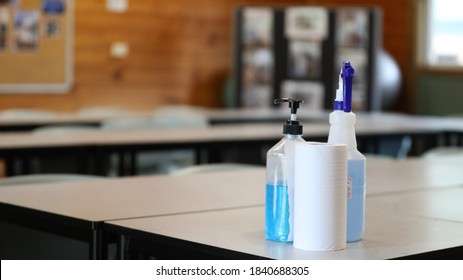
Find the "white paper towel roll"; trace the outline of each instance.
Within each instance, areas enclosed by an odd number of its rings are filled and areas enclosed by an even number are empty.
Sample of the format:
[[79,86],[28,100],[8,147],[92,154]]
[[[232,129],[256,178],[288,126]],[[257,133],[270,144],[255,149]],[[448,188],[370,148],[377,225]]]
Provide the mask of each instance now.
[[328,251],[344,249],[346,245],[347,171],[347,145],[310,142],[304,143],[295,143],[294,206],[294,247],[305,250],[322,251]]
[[293,241],[294,225],[294,175],[295,169],[294,171],[295,157],[295,145],[296,141],[287,141],[285,144],[285,165],[287,178],[286,179],[288,189],[289,217],[289,230],[290,228],[289,235],[287,241]]

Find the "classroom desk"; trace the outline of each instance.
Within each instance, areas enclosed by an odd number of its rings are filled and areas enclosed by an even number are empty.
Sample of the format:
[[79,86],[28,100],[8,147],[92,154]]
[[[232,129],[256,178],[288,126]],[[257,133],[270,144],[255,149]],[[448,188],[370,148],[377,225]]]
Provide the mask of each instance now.
[[[218,109],[210,109],[203,111],[209,120],[210,124],[214,125],[221,124],[253,123],[284,123],[289,118],[290,110],[287,105],[280,108],[240,108]],[[307,110],[302,108],[297,111],[298,119],[306,123],[313,123],[317,122],[321,123],[328,122],[330,112],[326,110]]]
[[[111,154],[117,154],[120,160],[119,175],[137,175],[136,154],[141,151],[189,148],[195,150],[198,163],[222,161],[222,150],[245,147],[249,150],[259,151],[263,147],[268,148],[282,137],[281,123],[286,119],[288,110],[284,108],[275,110],[263,109],[251,110],[247,109],[205,110],[206,115],[213,126],[202,129],[162,130],[154,131],[99,131],[84,133],[38,135],[27,132],[0,134],[0,157],[6,161],[6,176],[30,173],[30,161],[32,157],[51,155],[59,156],[66,155],[77,158],[78,173],[102,175],[106,174],[104,160]],[[385,147],[393,155],[405,135],[413,139],[410,155],[419,155],[425,150],[438,145],[463,145],[463,118],[447,118],[416,116],[392,113],[376,112],[359,112],[357,116],[356,129],[359,149],[365,153],[379,153],[383,142],[396,142],[396,147]],[[304,128],[304,138],[309,141],[326,141],[329,129],[328,118],[329,111],[311,111],[305,110],[298,113]],[[98,126],[107,117],[61,115],[57,118],[28,119],[16,120],[17,124],[26,125],[29,121],[32,125],[51,124],[90,124]],[[15,120],[0,120],[0,125],[14,125]],[[262,163],[257,151],[253,163]],[[146,113],[140,114],[146,117]]]
[[0,116],[0,131],[3,132],[26,131],[30,131],[40,127],[52,125],[77,125],[92,126],[99,127],[103,121],[109,117],[93,116],[83,116],[72,114],[56,114],[56,115],[48,116],[32,117],[22,117],[12,118],[14,117],[2,118]]
[[[198,156],[198,162],[209,162],[220,161],[219,155],[222,149],[243,147],[254,148],[257,152],[263,146],[271,146],[282,138],[282,124],[241,124],[217,125],[204,128],[186,129],[138,130],[124,131],[98,131],[62,134],[35,134],[27,132],[0,134],[0,158],[5,158],[7,162],[7,175],[15,174],[12,168],[14,160],[21,159],[25,161],[34,156],[52,154],[69,154],[77,156],[82,160],[82,173],[88,173],[87,166],[92,165],[98,167],[104,166],[97,160],[102,160],[104,156],[113,153],[123,154],[130,153],[132,158],[122,170],[131,170],[130,175],[135,175],[135,154],[140,151],[189,148],[196,150],[198,155],[207,155],[201,158]],[[377,152],[378,141],[384,137],[401,137],[408,135],[418,138],[420,137],[427,140],[430,136],[437,142],[439,137],[444,137],[443,131],[436,126],[428,126],[423,122],[405,119],[399,116],[390,116],[386,122],[378,115],[372,115],[359,121],[356,127],[357,137],[361,147],[365,147],[364,152]],[[326,141],[329,130],[329,123],[309,123],[304,125],[304,138],[309,141]],[[92,172],[100,175],[104,175],[104,170],[97,170]],[[21,173],[27,173],[26,167]],[[84,164],[90,162],[94,164]]]
[[[4,150],[11,149],[25,149],[58,147],[95,146],[127,145],[172,144],[178,145],[194,143],[215,143],[275,140],[282,138],[282,124],[235,124],[231,125],[219,125],[202,128],[193,128],[171,129],[112,131],[105,130],[99,131],[79,132],[40,134],[21,132],[0,134],[0,149]],[[371,136],[419,134],[431,134],[442,132],[437,127],[418,122],[408,122],[404,121],[388,122],[377,120],[365,120],[357,122],[356,131],[358,137]],[[303,136],[308,142],[312,139],[326,138],[330,127],[329,123],[311,123],[304,126]]]
[[[289,118],[289,109],[285,106],[281,108],[258,108],[248,109],[244,108],[218,109],[201,109],[211,125],[254,123],[276,123],[281,124]],[[441,117],[412,115],[389,112],[356,112],[358,123],[378,122],[395,124],[406,123],[410,126],[418,127],[428,129],[454,131],[463,132],[463,118],[459,117]],[[87,116],[68,113],[58,113],[52,116],[29,118],[30,117],[8,118],[0,118],[0,131],[4,132],[19,131],[28,131],[42,126],[53,125],[82,125],[99,126],[105,121],[114,117],[106,116]],[[301,110],[298,111],[298,117],[304,124],[321,123],[328,123],[330,110]],[[153,113],[145,112],[135,112],[116,117],[118,118],[125,117],[150,117]]]
[[223,173],[203,174],[196,176],[159,176],[93,180],[82,182],[69,182],[0,187],[0,220],[33,228],[75,239],[87,242],[90,246],[89,255],[91,259],[100,258],[104,255],[101,227],[102,223],[109,220],[205,211],[213,209],[230,209],[259,204],[263,204],[263,188],[265,181],[263,170],[259,168],[257,176],[254,170],[239,172],[239,183],[237,183],[235,172]]
[[[51,116],[29,117],[16,117],[0,118],[0,131],[28,131],[42,126],[53,125],[80,125],[99,126],[108,119],[126,117],[136,117],[148,118],[153,116],[153,112],[134,112],[119,116],[91,115],[87,116],[83,115],[68,113],[57,113]],[[276,108],[258,108],[248,109],[244,108],[226,109],[214,109],[198,108],[209,121],[210,125],[226,124],[249,123],[270,123],[274,122],[283,123],[289,116],[289,110],[285,107],[280,109]],[[327,122],[329,112],[322,110],[299,110],[299,119],[308,122]]]
[[[77,182],[68,182],[4,187],[0,188],[0,220],[69,237],[87,242],[90,246],[89,258],[100,258],[104,256],[104,241],[102,227],[105,222],[127,219],[206,212],[217,210],[229,210],[264,206],[265,188],[265,168],[255,168],[248,170],[240,170],[182,176],[158,176],[130,177]],[[447,189],[457,185],[463,185],[463,173],[458,165],[452,162],[413,160],[397,160],[374,158],[367,161],[367,197],[388,197],[411,193],[421,193]]]
[[294,248],[292,244],[288,244],[266,240],[264,236],[264,206],[253,207],[156,217],[150,217],[107,222],[104,226],[107,231],[119,234],[130,240],[126,247],[129,251],[144,253],[149,256],[185,259],[192,258],[258,259],[298,259],[355,260],[407,258],[412,259],[460,259],[463,254],[463,186],[428,191],[366,197],[366,230],[361,241],[348,244],[345,250],[327,252],[307,251]]
[[[117,116],[93,115],[83,115],[68,113],[57,113],[51,116],[29,117],[14,117],[0,118],[0,131],[28,131],[42,126],[53,125],[82,125],[99,126],[108,119],[126,117],[136,117],[148,118],[153,116],[153,112],[135,112]],[[287,120],[289,116],[289,110],[286,106],[283,108],[258,108],[248,109],[244,108],[218,109],[196,108],[201,111],[208,120],[211,125],[226,124],[249,123],[269,123],[276,122],[281,123]],[[321,110],[299,110],[298,114],[300,120],[307,122],[327,122],[329,111]],[[392,113],[386,113],[387,116]]]
[[[98,160],[102,160],[111,153],[122,154],[131,153],[130,161],[120,160],[126,164],[121,170],[131,170],[130,174],[135,176],[136,164],[134,157],[137,152],[149,150],[184,149],[194,149],[197,153],[199,162],[220,161],[212,156],[219,154],[222,149],[233,147],[255,147],[257,152],[264,144],[273,145],[282,137],[282,126],[274,124],[263,124],[261,125],[233,125],[213,126],[205,128],[198,128],[118,131],[100,131],[80,133],[54,134],[47,135],[41,134],[33,134],[25,132],[17,133],[0,134],[0,158],[5,158],[7,163],[7,175],[15,174],[12,163],[16,160],[25,161],[34,156],[52,154],[67,154],[76,155],[84,162],[94,162],[90,164],[81,164],[82,169],[79,173],[87,173],[86,168],[90,165],[98,167],[105,166]],[[316,124],[305,130],[311,135],[327,135],[328,125]],[[97,169],[91,173],[104,176],[105,170]],[[27,168],[19,173],[27,173]]]

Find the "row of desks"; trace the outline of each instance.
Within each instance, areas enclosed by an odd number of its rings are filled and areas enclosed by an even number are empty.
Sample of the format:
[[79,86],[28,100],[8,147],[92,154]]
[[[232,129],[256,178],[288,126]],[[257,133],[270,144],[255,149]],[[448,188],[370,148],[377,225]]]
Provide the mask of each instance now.
[[[80,125],[99,126],[108,120],[116,118],[149,118],[154,116],[153,112],[126,112],[117,114],[101,112],[103,113],[80,114],[64,113],[58,113],[47,115],[32,116],[28,115],[18,116],[11,116],[3,117],[0,113],[0,131],[28,131],[40,127],[50,125]],[[281,122],[286,120],[289,116],[289,112],[287,108],[277,109],[264,108],[244,109],[214,109],[198,108],[192,107],[190,108],[181,106],[174,110],[184,111],[193,110],[204,115],[208,119],[210,124],[214,125],[218,124],[241,123],[272,122]],[[321,110],[300,110],[298,114],[301,120],[312,122],[322,122],[327,120],[329,112]]]
[[[6,159],[7,165],[7,175],[26,173],[28,171],[13,171],[13,162],[18,160],[26,161],[31,157],[50,154],[70,154],[83,160],[82,169],[86,169],[90,165],[99,167],[104,166],[99,160],[112,153],[122,154],[129,153],[132,158],[140,151],[188,148],[196,149],[198,157],[197,162],[212,162],[221,160],[218,155],[221,150],[232,147],[249,147],[258,149],[264,145],[271,145],[282,137],[282,124],[268,123],[244,123],[240,124],[214,125],[206,128],[184,129],[142,130],[116,131],[98,130],[89,132],[37,134],[29,132],[0,133],[0,158]],[[410,136],[413,140],[412,154],[417,155],[428,147],[440,144],[462,145],[463,123],[461,119],[447,118],[434,118],[416,117],[393,114],[371,113],[358,114],[356,129],[360,150],[367,153],[377,153],[379,149],[379,143],[381,139],[395,137],[399,139],[404,136]],[[309,141],[326,141],[329,130],[327,115],[313,116],[303,121],[304,127],[304,138]],[[236,111],[227,115],[227,111],[222,111],[222,122],[240,120]],[[120,160],[127,165],[120,170],[131,170],[130,174],[135,175],[136,166],[133,158],[129,161]],[[257,113],[253,119],[248,111],[241,120],[266,120]],[[79,173],[95,173],[101,176],[105,171],[96,169],[92,171],[83,170]],[[220,118],[217,112],[216,120]],[[275,114],[279,119],[281,114]]]
[[367,162],[366,232],[362,241],[348,244],[347,249],[334,252],[314,252],[295,249],[289,244],[267,241],[264,237],[264,198],[265,172],[264,168],[218,172],[181,176],[132,177],[61,183],[4,187],[0,188],[0,220],[46,231],[88,242],[90,258],[104,258],[108,243],[117,240],[119,255],[122,259],[132,252],[140,252],[157,257],[176,258],[202,257],[211,258],[333,259],[384,259],[429,256],[433,258],[456,258],[463,253],[463,175],[460,162],[430,161],[411,159],[401,161],[371,158]]
[[[39,117],[32,117],[0,118],[0,131],[28,131],[39,127],[53,125],[80,125],[99,126],[106,121],[114,118],[118,119],[125,118],[148,118],[153,116],[151,113],[141,112],[117,116],[105,115],[91,115],[87,116],[83,115],[61,114]],[[388,112],[356,112],[358,122],[364,124],[381,122],[386,124],[386,127],[398,127],[403,126],[408,128],[413,126],[417,129],[426,129],[454,131],[463,131],[462,117],[446,117],[416,116],[404,114]],[[211,125],[246,123],[283,123],[289,118],[289,110],[285,107],[280,109],[202,109],[201,112]],[[306,124],[313,123],[328,123],[329,115],[330,111],[312,110],[299,110],[297,118]]]

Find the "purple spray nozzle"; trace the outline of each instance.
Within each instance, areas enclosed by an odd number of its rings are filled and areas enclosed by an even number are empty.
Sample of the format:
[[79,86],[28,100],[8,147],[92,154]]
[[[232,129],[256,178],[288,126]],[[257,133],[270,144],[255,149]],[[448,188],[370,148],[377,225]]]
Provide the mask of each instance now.
[[343,108],[344,112],[351,112],[352,102],[352,82],[355,71],[354,69],[348,61],[344,61],[342,64],[341,77],[343,80]]

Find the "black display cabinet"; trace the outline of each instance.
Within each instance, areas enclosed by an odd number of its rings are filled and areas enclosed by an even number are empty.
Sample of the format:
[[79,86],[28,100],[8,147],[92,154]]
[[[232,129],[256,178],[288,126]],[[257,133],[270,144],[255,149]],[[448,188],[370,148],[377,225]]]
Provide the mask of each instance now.
[[381,12],[378,8],[364,7],[337,7],[303,6],[272,7],[264,6],[244,6],[236,9],[234,24],[234,57],[233,90],[235,107],[246,108],[271,107],[273,98],[286,97],[304,99],[304,106],[313,109],[331,109],[338,84],[338,78],[342,61],[350,61],[356,71],[353,83],[353,111],[375,111],[381,109],[381,99],[377,86],[377,55],[382,43]]

